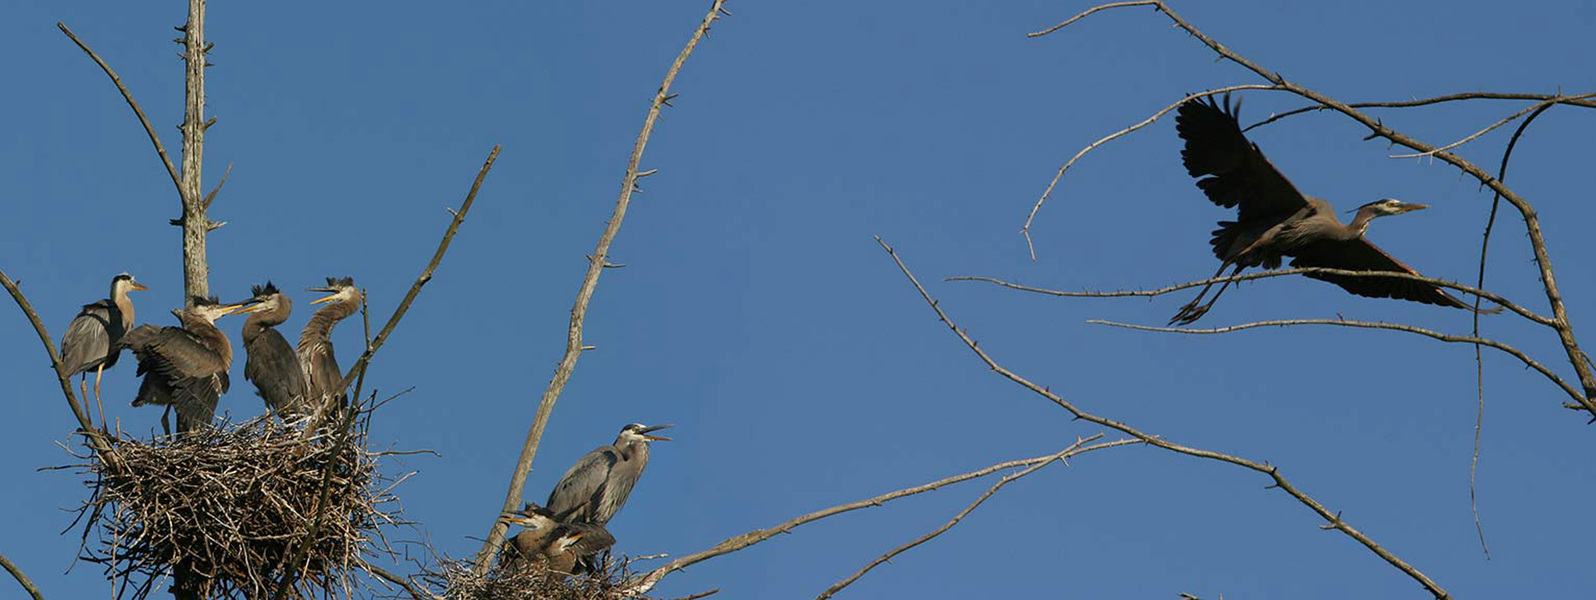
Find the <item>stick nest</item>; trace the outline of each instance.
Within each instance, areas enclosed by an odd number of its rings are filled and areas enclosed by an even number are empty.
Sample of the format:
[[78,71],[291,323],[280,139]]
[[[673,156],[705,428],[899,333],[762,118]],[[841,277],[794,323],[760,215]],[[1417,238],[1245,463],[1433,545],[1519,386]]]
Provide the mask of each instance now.
[[[286,572],[295,572],[289,597],[349,595],[366,553],[391,552],[379,528],[397,524],[398,505],[388,481],[376,473],[376,454],[364,449],[369,412],[363,412],[349,432],[336,430],[305,436],[302,430],[266,416],[234,426],[211,428],[150,442],[107,436],[113,447],[106,460],[92,460],[87,464],[93,496],[81,509],[80,519],[87,514],[82,559],[103,565],[120,598],[144,599],[170,576],[174,586],[207,598],[273,598]],[[98,543],[91,544],[88,537],[97,534]]]
[[420,578],[429,589],[442,590],[441,597],[452,600],[649,600],[644,596],[625,593],[626,583],[630,576],[627,561],[605,560],[599,572],[573,576],[549,570],[544,565],[538,565],[503,568],[496,566],[484,574],[476,574],[470,561],[445,560],[435,569],[427,569]]

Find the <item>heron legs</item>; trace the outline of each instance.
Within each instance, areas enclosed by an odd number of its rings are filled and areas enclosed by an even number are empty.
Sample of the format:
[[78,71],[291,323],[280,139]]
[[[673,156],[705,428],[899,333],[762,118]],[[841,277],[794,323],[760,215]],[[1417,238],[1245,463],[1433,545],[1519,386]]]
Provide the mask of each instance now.
[[[1214,282],[1210,281],[1200,292],[1198,296],[1184,306],[1180,310],[1170,321],[1169,325],[1185,325],[1194,322],[1202,317],[1208,311],[1232,281],[1225,281],[1213,297],[1209,299],[1207,303],[1200,304]],[[1223,263],[1210,279],[1218,279],[1230,263]],[[1230,276],[1235,277],[1246,265],[1236,264]]]
[[[103,364],[96,367],[96,384],[94,389],[96,402],[99,415],[102,424],[102,428],[106,426],[106,420],[104,416],[103,405],[101,399],[100,384],[104,368]],[[84,373],[84,378],[86,382],[86,373]],[[86,399],[86,390],[85,397]]]
[[170,405],[168,405],[163,412],[161,419],[161,423],[163,428],[163,435],[168,437],[171,436],[172,432],[169,419],[172,410]]

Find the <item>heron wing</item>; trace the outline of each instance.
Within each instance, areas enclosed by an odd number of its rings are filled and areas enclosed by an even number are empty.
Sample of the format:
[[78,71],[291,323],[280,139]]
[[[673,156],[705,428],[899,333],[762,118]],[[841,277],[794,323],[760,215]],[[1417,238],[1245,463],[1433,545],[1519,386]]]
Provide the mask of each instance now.
[[121,329],[120,319],[114,325],[111,316],[113,308],[109,300],[103,300],[84,306],[68,327],[62,338],[60,352],[63,364],[69,375],[91,370],[103,363],[109,366],[116,355],[111,353],[111,329]]
[[616,541],[604,526],[598,524],[578,523],[573,523],[565,525],[574,531],[582,533],[582,537],[575,543],[570,546],[569,550],[580,556],[588,556],[602,551],[612,546]]
[[180,417],[194,423],[208,423],[212,417],[219,398],[229,387],[229,379],[221,356],[190,333],[180,328],[143,325],[123,337],[123,344],[134,352],[139,364],[137,374],[160,379],[170,391],[170,396],[162,401],[141,396],[136,404],[147,402],[169,403],[176,407]]
[[304,373],[297,355],[281,333],[273,328],[266,328],[246,349],[247,358],[244,373],[246,379],[254,383],[259,394],[272,410],[292,409],[300,404],[306,393]]
[[1205,177],[1196,182],[1211,201],[1222,207],[1238,207],[1240,222],[1247,223],[1262,219],[1283,218],[1307,206],[1307,201],[1291,182],[1272,165],[1256,144],[1249,141],[1241,131],[1237,118],[1240,102],[1232,104],[1227,94],[1223,107],[1212,96],[1188,101],[1179,106],[1176,118],[1177,132],[1186,143],[1182,151],[1183,163],[1191,177]]
[[[1291,263],[1293,267],[1318,267],[1360,271],[1386,271],[1420,275],[1417,271],[1407,266],[1363,238],[1359,237],[1351,240],[1320,240],[1298,249]],[[1437,286],[1416,280],[1384,277],[1364,277],[1312,273],[1305,276],[1333,283],[1354,294],[1369,297],[1401,299],[1429,304],[1469,309],[1468,305]]]
[[547,506],[559,522],[591,520],[597,510],[611,471],[620,458],[612,446],[601,446],[583,456],[565,472],[550,494]]

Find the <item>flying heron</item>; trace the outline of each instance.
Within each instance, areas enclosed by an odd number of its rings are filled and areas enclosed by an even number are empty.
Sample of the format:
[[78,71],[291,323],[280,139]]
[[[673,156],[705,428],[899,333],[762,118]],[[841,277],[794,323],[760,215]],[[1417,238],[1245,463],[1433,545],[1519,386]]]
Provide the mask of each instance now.
[[325,287],[308,288],[308,291],[322,292],[330,294],[310,303],[315,304],[328,303],[313,315],[302,331],[297,348],[298,357],[304,372],[308,398],[315,402],[327,402],[329,398],[337,398],[342,405],[343,391],[339,388],[344,376],[338,366],[329,333],[339,321],[355,313],[362,304],[363,292],[355,286],[352,278],[328,278]]
[[649,457],[649,442],[667,440],[671,438],[649,434],[673,425],[648,426],[634,423],[623,426],[614,444],[599,447],[585,455],[566,471],[549,495],[547,507],[558,521],[565,523],[590,523],[602,525],[608,522],[626,501],[630,493],[646,467]]
[[518,569],[524,566],[543,564],[553,571],[565,574],[574,574],[582,570],[593,570],[585,559],[605,550],[614,544],[614,538],[602,525],[587,523],[562,523],[556,520],[552,512],[529,502],[524,510],[502,520],[527,527],[509,540],[501,554],[500,565],[503,570]]
[[258,394],[270,409],[288,419],[302,415],[306,394],[305,375],[296,352],[276,327],[285,321],[291,313],[291,299],[277,289],[272,282],[251,287],[254,304],[239,311],[250,313],[243,326],[242,338],[247,357],[244,373],[246,379],[254,383]]
[[[103,370],[115,365],[121,352],[120,341],[134,323],[134,307],[128,295],[130,291],[147,289],[126,272],[113,277],[109,297],[84,306],[69,325],[61,340],[60,357],[69,377],[81,373],[80,384],[85,403],[87,399],[86,373],[92,371],[96,373],[95,400],[100,406],[100,383]],[[104,422],[103,405],[99,412]]]
[[[250,303],[221,304],[216,298],[193,297],[190,307],[172,310],[182,327],[160,327],[146,324],[128,332],[121,342],[133,351],[139,363],[137,374],[145,376],[132,406],[154,404],[175,407],[178,413],[177,432],[183,433],[208,424],[212,418],[219,398],[229,387],[228,371],[232,356],[232,349],[226,337],[214,324],[215,320],[236,311]],[[163,429],[167,426],[166,416],[162,414]]]
[[[1227,94],[1223,107],[1212,98],[1188,100],[1179,107],[1176,120],[1178,134],[1185,142],[1182,160],[1191,177],[1203,177],[1195,183],[1217,206],[1238,208],[1237,221],[1220,221],[1211,241],[1214,254],[1223,261],[1213,277],[1217,278],[1233,265],[1232,277],[1247,267],[1279,268],[1283,257],[1292,257],[1291,266],[1333,268],[1341,270],[1419,274],[1369,242],[1364,236],[1372,219],[1424,209],[1428,206],[1386,198],[1360,206],[1351,222],[1343,225],[1327,201],[1300,193],[1242,133],[1237,118],[1240,101],[1232,105]],[[1472,310],[1468,305],[1435,285],[1410,279],[1311,273],[1308,277],[1334,283],[1353,294],[1372,297],[1385,297]],[[1206,304],[1200,304],[1212,283],[1175,315],[1170,324],[1190,324],[1205,314],[1229,284],[1227,280]],[[1499,312],[1499,308],[1480,312]]]

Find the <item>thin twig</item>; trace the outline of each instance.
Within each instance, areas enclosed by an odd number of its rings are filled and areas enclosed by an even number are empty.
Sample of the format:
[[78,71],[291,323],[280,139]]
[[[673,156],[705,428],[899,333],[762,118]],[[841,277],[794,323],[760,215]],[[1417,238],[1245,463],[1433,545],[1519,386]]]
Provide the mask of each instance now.
[[[589,265],[572,307],[565,352],[542,397],[511,477],[502,512],[513,511],[521,505],[525,483],[542,436],[555,404],[572,374],[585,347],[582,341],[585,317],[600,276],[605,269],[609,249],[622,224],[640,175],[639,164],[660,113],[672,97],[670,89],[677,75],[713,22],[720,18],[725,0],[714,0],[708,12],[669,68],[651,104],[639,135],[631,152],[616,205],[594,250],[588,257]],[[487,537],[475,561],[475,571],[480,574],[486,572],[495,551],[502,543],[509,525],[495,514]]]
[[[1481,92],[1469,92],[1445,95],[1408,101],[1348,103],[1347,106],[1353,108],[1398,108],[1415,107],[1453,101],[1480,99],[1535,100],[1543,101],[1554,100],[1558,103],[1592,108],[1596,108],[1596,100],[1573,100],[1570,96],[1539,94]],[[1246,127],[1244,132],[1302,113],[1330,110],[1328,106],[1316,104],[1275,114],[1264,120]]]
[[1538,314],[1491,292],[1445,280],[1402,272],[1358,271],[1318,267],[1305,267],[1272,270],[1186,282],[1155,289],[1108,291],[1092,291],[1070,292],[1017,284],[989,277],[977,276],[958,276],[945,278],[945,281],[975,281],[989,283],[1021,291],[1063,297],[1103,298],[1122,297],[1152,297],[1212,283],[1234,282],[1302,274],[1324,274],[1353,277],[1375,277],[1412,280],[1452,289],[1487,299],[1541,325],[1556,328],[1555,321]]
[[[1057,459],[1058,453],[1031,458],[1002,462],[974,471],[949,477],[929,483],[886,493],[868,499],[835,506],[794,518],[769,528],[756,530],[726,539],[708,550],[680,557],[643,575],[635,577],[626,584],[626,592],[635,595],[647,592],[664,576],[708,559],[735,552],[785,533],[799,526],[842,513],[879,506],[886,502],[934,490],[957,483],[982,477],[998,471],[1049,462]],[[1065,453],[1066,458],[1099,449],[1138,442],[1143,440],[1121,440],[1078,448],[1072,453]]]
[[1052,33],[1096,12],[1116,8],[1144,5],[1157,6],[1161,4],[1155,0],[1137,0],[1135,1],[1119,2],[1100,5],[1090,8],[1058,24],[1043,30],[1027,34],[1027,37],[1033,38],[1043,36]]
[[[1489,126],[1471,135],[1449,144],[1422,152],[1405,154],[1399,154],[1388,156],[1395,159],[1414,158],[1429,156],[1441,151],[1449,150],[1473,140],[1524,115],[1534,111],[1541,111],[1555,104],[1563,97],[1545,101],[1525,108],[1496,122]],[[1575,99],[1582,99],[1596,96],[1595,93],[1569,97]]]
[[1422,585],[1438,599],[1450,598],[1447,592],[1422,572],[1388,551],[1313,498],[1297,488],[1284,477],[1276,466],[1221,453],[1176,444],[1163,437],[1145,433],[1129,425],[1086,412],[1047,388],[1034,383],[1000,365],[973,339],[953,322],[924,288],[893,249],[877,236],[877,241],[890,256],[943,323],[988,367],[1000,375],[1042,396],[1080,419],[1128,434],[1148,444],[1178,453],[1237,465],[1270,476],[1274,487],[1280,489],[1311,510],[1327,522],[1322,528],[1340,531],[1360,543],[1378,556]]
[[[1193,99],[1241,90],[1281,90],[1280,86],[1248,84],[1224,87],[1188,95],[1180,101],[1165,107],[1143,121],[1110,134],[1090,144],[1079,151],[1062,165],[1032,208],[1021,230],[1022,235],[1026,241],[1031,260],[1036,261],[1034,245],[1028,232],[1038,212],[1069,168],[1078,160],[1091,151],[1113,140],[1149,125],[1184,103]],[[1144,4],[1144,2],[1134,2],[1129,4]]]
[[1144,331],[1197,334],[1219,334],[1264,327],[1278,327],[1308,325],[1324,325],[1357,328],[1383,329],[1417,334],[1445,342],[1475,344],[1496,348],[1518,359],[1527,366],[1542,374],[1588,410],[1596,411],[1596,407],[1586,405],[1589,401],[1582,396],[1579,391],[1545,366],[1513,346],[1487,338],[1446,334],[1427,329],[1403,324],[1332,319],[1293,319],[1260,321],[1228,326],[1201,329],[1151,326],[1123,323],[1090,318],[1087,323]]
[[2,554],[0,554],[0,566],[4,567],[18,582],[29,594],[35,600],[44,600],[42,593],[24,573],[19,567]]
[[[1026,476],[1056,461],[1061,461],[1070,456],[1083,445],[1104,435],[1100,433],[1079,440],[1055,456],[1052,460],[1037,463],[1024,470],[1004,476],[954,517],[934,530],[894,549],[876,558],[853,574],[833,585],[818,596],[816,600],[825,600],[832,597],[839,591],[855,582],[871,570],[904,552],[928,541],[951,529],[1004,486],[1013,481]],[[1099,445],[1105,447],[1138,443],[1142,441],[1134,439],[1123,439]]]
[[91,49],[62,22],[58,22],[56,26],[93,60],[98,64],[114,83],[126,101],[135,113],[146,132],[175,186],[181,189],[182,183],[181,177],[173,163],[170,159],[160,139],[142,110],[129,91],[115,72],[100,56]]
[[415,600],[442,600],[442,598],[415,586],[409,581],[391,573],[367,561],[363,561],[361,566],[369,572],[404,589]]
[[205,196],[202,205],[202,210],[207,211],[218,194],[229,178],[233,164],[229,163],[224,171],[223,175],[215,188]]

